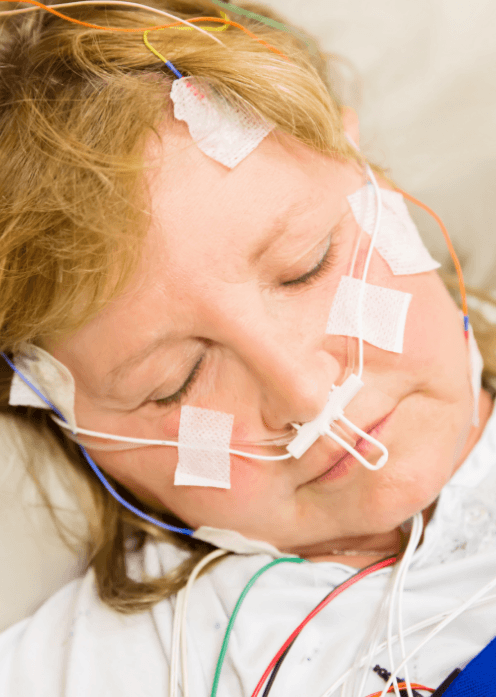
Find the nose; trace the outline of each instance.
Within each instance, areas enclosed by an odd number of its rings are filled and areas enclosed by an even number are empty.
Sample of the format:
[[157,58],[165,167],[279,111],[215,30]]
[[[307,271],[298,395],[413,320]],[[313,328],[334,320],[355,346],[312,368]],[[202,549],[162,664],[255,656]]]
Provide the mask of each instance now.
[[324,347],[324,336],[321,342],[308,340],[304,344],[296,337],[283,340],[267,333],[262,336],[258,331],[256,336],[246,340],[239,352],[245,364],[249,367],[252,379],[256,381],[259,394],[262,420],[268,429],[277,431],[285,429],[292,423],[302,423],[311,421],[322,412],[333,383],[338,381],[341,370],[340,362]]

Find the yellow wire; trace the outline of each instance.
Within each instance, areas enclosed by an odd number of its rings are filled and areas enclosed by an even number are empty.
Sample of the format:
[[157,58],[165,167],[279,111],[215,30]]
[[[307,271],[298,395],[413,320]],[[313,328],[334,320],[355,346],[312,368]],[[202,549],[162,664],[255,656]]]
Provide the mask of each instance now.
[[[144,43],[149,50],[157,57],[165,63],[168,63],[167,59],[154,48],[149,42],[148,38],[148,34],[151,30],[150,28],[144,32],[143,37]],[[203,28],[207,31],[224,31],[229,28],[229,24],[225,24],[221,27],[217,28]],[[189,30],[194,31],[194,27],[181,27],[164,27],[159,30],[163,30],[167,28],[171,28],[181,30]],[[228,20],[228,16],[225,12],[220,12],[223,19]]]

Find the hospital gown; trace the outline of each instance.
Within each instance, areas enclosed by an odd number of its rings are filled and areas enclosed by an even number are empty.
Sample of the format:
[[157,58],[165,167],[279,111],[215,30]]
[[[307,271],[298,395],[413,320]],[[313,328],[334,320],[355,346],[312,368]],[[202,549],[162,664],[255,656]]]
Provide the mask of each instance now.
[[[0,634],[0,697],[166,697],[169,693],[168,681],[175,596],[159,603],[150,611],[126,617],[110,609],[98,599],[92,568],[84,576],[64,586],[33,614]],[[496,411],[494,411],[478,443],[441,493],[434,515],[426,529],[423,544],[417,549],[406,581],[403,606],[404,629],[442,612],[454,609],[496,575]],[[249,697],[269,662],[291,632],[323,597],[357,570],[336,562],[279,564],[262,575],[248,593],[235,622],[219,684],[218,697]],[[364,579],[342,593],[308,624],[290,650],[271,689],[271,697],[319,697],[350,667],[387,587],[392,570],[388,567]],[[215,668],[227,623],[243,587],[254,573],[276,556],[255,547],[252,553],[227,556],[194,583],[188,609],[187,625],[189,692],[192,697],[210,696]],[[470,661],[496,634],[496,598],[464,613],[415,654],[409,665],[410,679],[435,689],[453,669]],[[159,575],[176,566],[186,555],[171,544],[148,542],[140,553],[128,553],[128,573],[139,579],[141,562],[149,574]],[[363,695],[382,689],[386,683],[370,669]],[[408,635],[405,640],[407,654],[428,634],[432,626]],[[386,649],[373,657],[372,665],[392,669]]]

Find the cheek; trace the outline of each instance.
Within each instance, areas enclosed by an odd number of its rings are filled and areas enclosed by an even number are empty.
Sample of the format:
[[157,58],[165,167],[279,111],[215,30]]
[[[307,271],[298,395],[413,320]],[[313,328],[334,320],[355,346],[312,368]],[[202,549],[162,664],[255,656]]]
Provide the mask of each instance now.
[[174,486],[174,476],[177,465],[177,451],[157,448],[117,452],[87,451],[100,468],[133,493],[137,498],[159,510],[170,511],[194,528],[204,525],[226,527],[235,519],[249,519],[259,507],[260,500],[266,499],[268,494],[266,477],[261,476],[259,468],[250,465],[242,458],[231,456],[231,489],[220,489],[213,487]]

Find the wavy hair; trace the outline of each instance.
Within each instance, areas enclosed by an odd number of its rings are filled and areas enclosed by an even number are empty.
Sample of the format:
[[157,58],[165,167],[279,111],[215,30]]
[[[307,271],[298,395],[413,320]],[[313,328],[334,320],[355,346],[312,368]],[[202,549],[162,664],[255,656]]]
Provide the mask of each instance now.
[[[152,137],[159,138],[158,127],[173,116],[169,94],[173,78],[163,62],[144,46],[142,33],[102,31],[71,23],[47,12],[39,10],[0,18],[0,349],[12,355],[24,340],[41,345],[47,338],[70,333],[86,323],[123,289],[134,271],[149,222],[147,193],[143,186],[145,143]],[[198,32],[169,29],[150,33],[150,42],[184,74],[205,77],[234,103],[241,99],[276,124],[277,129],[319,152],[346,159],[357,158],[344,136],[333,57],[321,51],[312,37],[294,26],[283,32],[274,25],[283,19],[263,5],[250,2],[242,5],[246,13],[231,18],[289,58],[289,62],[233,25],[215,35],[221,39],[221,46]],[[209,544],[158,528],[125,509],[100,484],[72,441],[53,423],[44,410],[7,406],[11,373],[2,360],[0,370],[0,410],[23,423],[24,438],[26,424],[46,442],[64,485],[75,495],[89,525],[83,536],[64,526],[44,481],[43,464],[26,449],[26,466],[65,543],[78,553],[83,545],[88,567],[93,567],[100,599],[120,613],[142,612],[184,586],[193,566],[213,548]],[[161,578],[130,578],[125,557],[129,550],[141,551],[149,539],[171,542],[189,552],[182,564]],[[82,22],[125,29],[166,23],[144,9],[79,5],[65,11]],[[219,5],[208,0],[155,0],[151,5],[186,19],[219,15]],[[111,477],[107,477],[116,490],[131,503],[171,524],[185,526],[173,516],[157,512],[139,501]],[[485,327],[486,337],[486,376],[496,376],[494,332]],[[273,21],[264,23],[249,13],[261,14]]]

